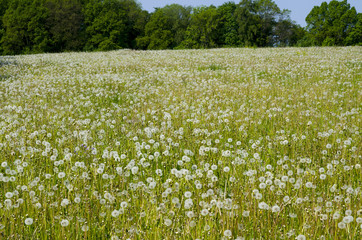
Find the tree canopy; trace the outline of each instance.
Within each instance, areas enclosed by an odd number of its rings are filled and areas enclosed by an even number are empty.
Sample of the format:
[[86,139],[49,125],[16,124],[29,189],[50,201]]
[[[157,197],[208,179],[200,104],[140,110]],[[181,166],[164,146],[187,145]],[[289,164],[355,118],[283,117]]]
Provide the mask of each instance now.
[[123,48],[140,49],[170,49],[195,48],[240,47],[317,46],[327,46],[362,45],[362,15],[345,0],[324,2],[319,6],[315,6],[306,17],[307,26],[303,28],[290,19],[290,11],[286,9],[280,9],[273,0],[242,0],[237,3],[230,1],[225,3],[218,7],[208,6],[193,7],[176,4],[167,5],[150,13],[142,9],[141,5],[135,0],[0,0],[0,54],[5,55],[49,52],[110,50]]
[[360,26],[358,13],[354,7],[351,7],[347,0],[339,1],[334,0],[328,3],[324,2],[319,6],[315,6],[311,11],[306,18],[307,25],[308,37],[313,44],[320,46],[331,46],[336,45],[341,46],[346,45],[357,44],[361,42],[362,38],[357,38]]

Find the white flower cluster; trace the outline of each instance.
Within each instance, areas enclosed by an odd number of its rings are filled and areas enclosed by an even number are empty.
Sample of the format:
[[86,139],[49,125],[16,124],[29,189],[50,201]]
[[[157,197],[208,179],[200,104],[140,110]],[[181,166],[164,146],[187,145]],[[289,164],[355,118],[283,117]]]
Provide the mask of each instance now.
[[361,62],[362,50],[359,46],[346,48],[225,49],[174,51],[137,51],[123,50],[110,52],[27,55],[14,57],[15,65],[0,65],[0,74],[5,71],[8,78],[0,80],[0,236],[5,239],[43,239],[75,239],[80,238],[105,239],[359,239],[362,230],[361,171],[361,101]]

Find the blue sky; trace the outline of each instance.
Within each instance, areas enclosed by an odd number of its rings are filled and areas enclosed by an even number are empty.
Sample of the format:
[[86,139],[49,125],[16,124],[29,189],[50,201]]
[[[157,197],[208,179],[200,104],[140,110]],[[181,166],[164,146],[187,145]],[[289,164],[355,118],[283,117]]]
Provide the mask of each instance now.
[[[273,0],[281,9],[287,9],[291,10],[291,18],[299,24],[304,27],[306,25],[305,18],[313,7],[314,6],[319,5],[326,0]],[[137,0],[142,4],[142,8],[150,12],[154,11],[154,7],[162,7],[169,4],[176,3],[182,5],[189,6],[212,5],[218,6],[228,1],[229,0],[156,0],[152,1],[148,0]],[[358,12],[362,12],[362,0],[349,0],[350,5],[355,7]],[[236,3],[240,2],[239,0],[235,0]],[[329,2],[329,0],[326,1]]]

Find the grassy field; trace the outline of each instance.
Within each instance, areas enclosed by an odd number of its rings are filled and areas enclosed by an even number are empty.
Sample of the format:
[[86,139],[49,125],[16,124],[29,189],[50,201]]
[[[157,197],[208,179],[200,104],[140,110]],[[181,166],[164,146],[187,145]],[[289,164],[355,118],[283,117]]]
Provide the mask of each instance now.
[[0,67],[0,239],[254,239],[362,239],[362,197],[361,193],[362,169],[361,109],[362,105],[362,47],[342,48],[231,49],[172,51],[138,51],[124,50],[111,52],[51,54],[2,57]]

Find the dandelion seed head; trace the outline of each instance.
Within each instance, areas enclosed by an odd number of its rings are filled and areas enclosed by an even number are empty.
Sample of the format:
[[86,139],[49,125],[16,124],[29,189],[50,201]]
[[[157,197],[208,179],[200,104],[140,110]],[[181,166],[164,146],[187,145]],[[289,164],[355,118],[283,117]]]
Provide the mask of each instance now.
[[33,219],[31,218],[26,218],[25,221],[25,225],[29,225],[28,226],[33,224]]
[[232,234],[231,230],[225,230],[224,232],[224,236],[227,237],[231,237],[232,235]]

